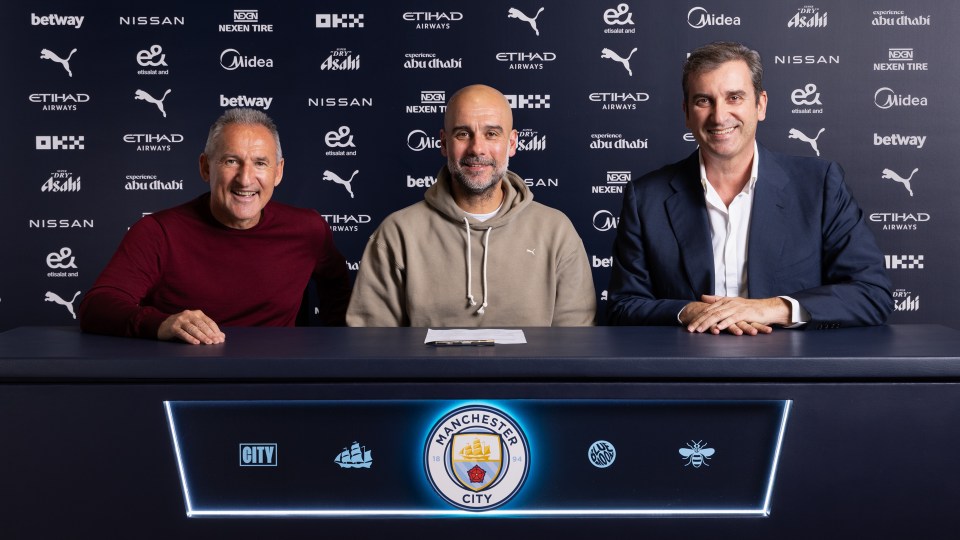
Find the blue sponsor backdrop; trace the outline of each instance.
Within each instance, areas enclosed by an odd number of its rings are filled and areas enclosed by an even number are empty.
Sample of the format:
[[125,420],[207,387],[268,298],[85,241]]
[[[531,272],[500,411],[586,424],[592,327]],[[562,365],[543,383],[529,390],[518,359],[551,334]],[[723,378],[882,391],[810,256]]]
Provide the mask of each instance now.
[[[720,38],[743,41],[763,54],[770,102],[758,139],[773,150],[840,161],[885,254],[898,298],[892,322],[933,322],[952,318],[960,293],[945,284],[960,270],[956,249],[958,182],[951,154],[957,144],[960,113],[951,98],[960,82],[960,60],[949,45],[960,21],[960,4],[933,1],[831,2],[688,1],[680,2],[495,1],[478,4],[432,1],[376,2],[34,2],[8,1],[0,31],[5,174],[0,251],[4,256],[0,295],[0,331],[21,325],[76,325],[72,311],[108,260],[128,227],[144,214],[180,203],[206,190],[196,168],[209,124],[226,108],[243,104],[263,109],[277,121],[287,164],[277,200],[320,210],[334,229],[337,243],[355,271],[368,235],[389,212],[419,200],[444,162],[437,144],[444,102],[457,88],[480,81],[494,86],[512,99],[521,148],[510,167],[528,181],[538,200],[566,211],[585,242],[603,309],[622,181],[690,154],[695,148],[682,119],[679,71],[689,49]],[[350,191],[334,179],[349,180]]]

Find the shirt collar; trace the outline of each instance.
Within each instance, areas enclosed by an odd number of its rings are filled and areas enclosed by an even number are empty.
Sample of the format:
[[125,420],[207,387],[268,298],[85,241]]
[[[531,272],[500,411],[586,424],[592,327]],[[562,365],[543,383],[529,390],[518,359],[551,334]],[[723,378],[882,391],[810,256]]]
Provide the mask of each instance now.
[[[758,166],[759,158],[758,145],[755,139],[753,147],[754,147],[754,154],[751,167],[750,179],[741,192],[748,194],[752,192],[758,179]],[[705,168],[702,156],[702,152],[698,151],[699,170],[700,174],[701,184],[705,192],[709,183],[707,179]]]

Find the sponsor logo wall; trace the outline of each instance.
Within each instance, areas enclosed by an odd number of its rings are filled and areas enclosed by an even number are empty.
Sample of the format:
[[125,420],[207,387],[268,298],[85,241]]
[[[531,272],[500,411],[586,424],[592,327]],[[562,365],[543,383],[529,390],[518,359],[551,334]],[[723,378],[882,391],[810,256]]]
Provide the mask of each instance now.
[[[226,107],[247,106],[267,111],[279,124],[286,163],[284,181],[273,196],[279,201],[316,209],[327,219],[354,274],[368,237],[388,213],[420,200],[443,164],[438,137],[449,96],[463,85],[481,81],[501,89],[512,105],[520,145],[510,164],[540,201],[565,211],[583,237],[603,312],[622,197],[632,178],[693,153],[697,144],[684,126],[680,104],[679,68],[690,49],[717,39],[741,40],[762,52],[769,100],[767,118],[758,129],[759,142],[777,151],[839,161],[884,254],[897,305],[892,323],[928,323],[958,319],[948,307],[960,302],[952,278],[960,273],[954,232],[960,227],[960,183],[952,157],[960,140],[960,112],[950,95],[960,72],[960,57],[952,53],[952,35],[960,26],[960,4],[927,0],[876,5],[853,2],[756,4],[748,1],[659,3],[614,1],[490,2],[469,6],[437,1],[387,3],[335,1],[312,5],[289,0],[253,5],[214,0],[208,3],[40,4],[17,0],[6,4],[1,54],[9,78],[0,88],[4,109],[6,179],[0,250],[6,255],[0,289],[0,331],[22,325],[76,325],[75,310],[131,224],[146,214],[187,201],[206,190],[196,165],[210,124]],[[499,39],[475,39],[494,31]]]

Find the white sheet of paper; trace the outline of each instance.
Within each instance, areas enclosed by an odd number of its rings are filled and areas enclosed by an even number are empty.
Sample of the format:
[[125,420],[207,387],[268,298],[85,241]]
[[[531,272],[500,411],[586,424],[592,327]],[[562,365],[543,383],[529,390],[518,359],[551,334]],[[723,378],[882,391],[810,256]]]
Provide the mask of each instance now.
[[504,344],[525,344],[526,342],[524,334],[522,330],[514,329],[485,329],[428,329],[424,343],[428,343],[436,341],[490,340],[494,340],[497,345]]

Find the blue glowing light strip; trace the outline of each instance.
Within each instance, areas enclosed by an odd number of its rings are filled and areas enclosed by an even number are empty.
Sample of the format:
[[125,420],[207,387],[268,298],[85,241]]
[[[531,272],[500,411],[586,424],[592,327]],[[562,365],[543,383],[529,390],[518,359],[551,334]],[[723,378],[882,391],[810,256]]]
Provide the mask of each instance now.
[[770,507],[773,489],[781,451],[783,440],[785,434],[786,426],[793,401],[791,400],[785,400],[778,437],[774,453],[768,480],[768,484],[763,507],[763,512],[764,516],[769,516],[770,512]]
[[171,406],[169,401],[163,401],[166,412],[177,462],[186,508],[187,515],[192,517],[193,513],[187,479],[184,468],[181,453],[180,446],[174,421]]

